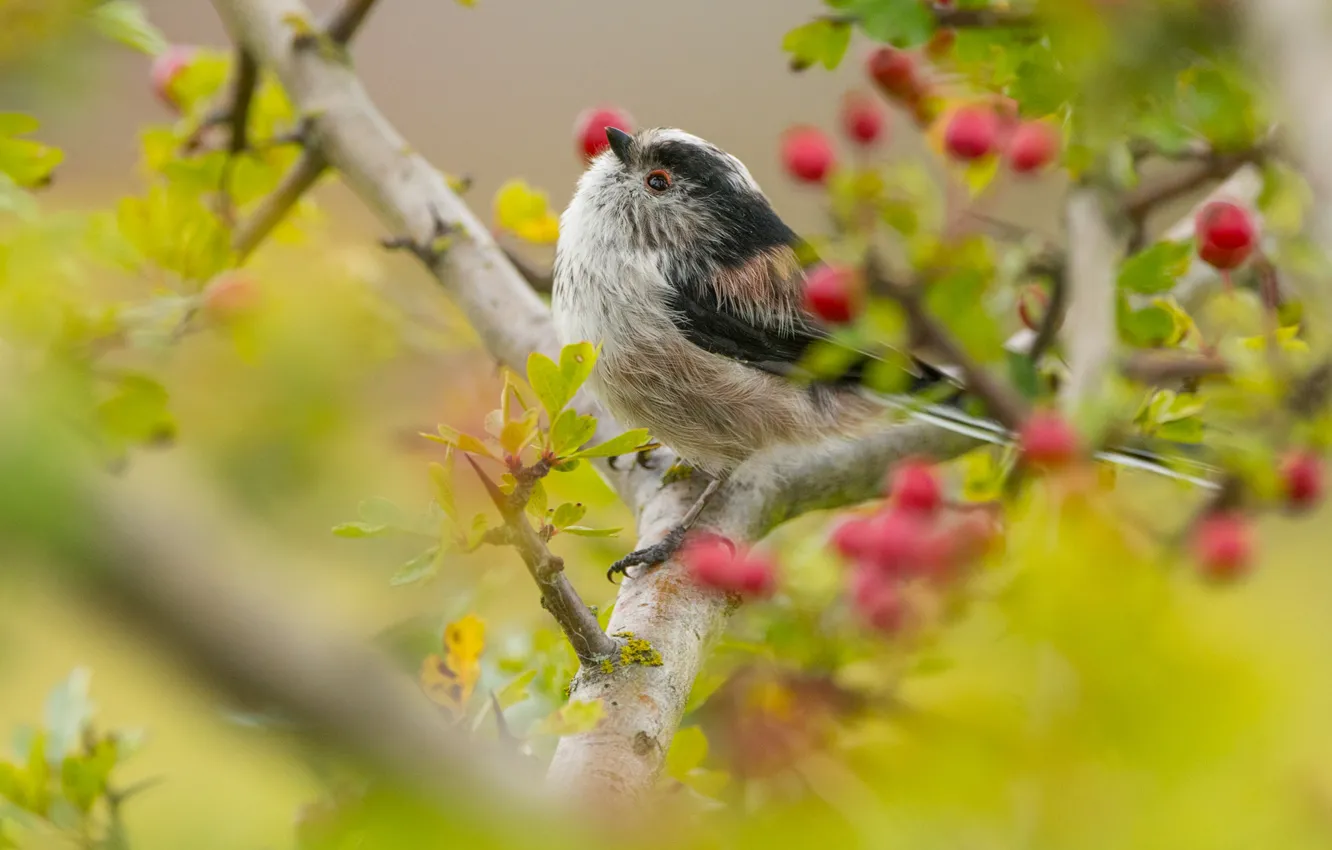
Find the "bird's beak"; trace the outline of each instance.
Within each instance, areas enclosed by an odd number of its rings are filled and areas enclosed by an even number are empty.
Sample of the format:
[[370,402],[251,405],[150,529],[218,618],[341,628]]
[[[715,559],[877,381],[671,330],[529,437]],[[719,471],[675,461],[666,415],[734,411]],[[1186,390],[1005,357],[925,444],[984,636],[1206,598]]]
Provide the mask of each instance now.
[[629,165],[629,153],[633,140],[632,136],[617,128],[607,126],[605,130],[610,147],[618,159],[625,165]]

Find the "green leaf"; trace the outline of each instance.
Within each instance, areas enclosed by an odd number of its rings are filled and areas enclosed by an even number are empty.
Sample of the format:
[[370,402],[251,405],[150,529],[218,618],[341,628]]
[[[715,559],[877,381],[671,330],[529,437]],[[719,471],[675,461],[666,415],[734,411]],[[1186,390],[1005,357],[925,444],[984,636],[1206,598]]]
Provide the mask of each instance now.
[[604,712],[604,706],[600,700],[586,702],[576,701],[568,703],[543,719],[533,727],[533,733],[539,735],[566,736],[590,731],[596,728]]
[[390,585],[396,587],[425,581],[434,577],[438,573],[440,547],[431,547],[403,564],[389,579]]
[[44,724],[47,734],[46,756],[50,765],[58,764],[79,746],[84,728],[90,722],[94,707],[88,695],[91,672],[86,666],[74,669],[66,679],[49,693],[44,708]]
[[506,709],[516,704],[526,700],[530,697],[528,687],[535,678],[537,673],[536,669],[530,669],[520,674],[505,685],[496,695],[496,699],[501,709]]
[[551,521],[551,525],[558,529],[562,529],[579,521],[586,513],[586,508],[580,503],[563,503],[556,508]]
[[591,374],[599,356],[599,348],[588,342],[580,342],[564,346],[560,355],[560,371],[564,379],[566,390],[571,398],[576,394]]
[[543,407],[551,418],[557,417],[567,404],[572,394],[558,364],[540,352],[534,352],[529,355],[527,366],[527,380]]
[[143,375],[127,374],[121,376],[111,395],[98,405],[97,414],[104,433],[117,446],[132,443],[142,443],[174,436],[176,431],[175,420],[168,408],[169,397],[165,388],[154,379]]
[[340,524],[332,528],[332,533],[336,536],[347,538],[361,538],[378,536],[389,530],[387,526],[354,521]]
[[851,35],[851,26],[845,22],[819,19],[797,27],[786,33],[782,42],[782,49],[792,55],[794,64],[800,69],[821,63],[827,70],[833,70],[840,64],[848,48]]
[[645,429],[635,429],[622,434],[598,445],[577,452],[574,456],[579,458],[612,457],[630,453],[635,451],[649,442],[649,432]]
[[708,744],[706,736],[699,726],[690,726],[678,730],[666,755],[665,770],[668,776],[680,780],[691,771],[701,766],[708,753]]
[[105,36],[149,55],[157,55],[166,49],[167,41],[163,34],[149,22],[141,5],[131,0],[109,0],[93,7],[89,12],[89,17],[95,28]]
[[17,137],[35,131],[39,125],[31,116],[17,113],[0,113],[0,173],[6,174],[20,187],[29,188],[44,184],[49,178],[53,170],[63,159],[63,153],[60,149]]
[[1168,311],[1158,306],[1153,305],[1137,310],[1131,310],[1125,304],[1119,312],[1118,321],[1119,330],[1123,339],[1130,344],[1139,347],[1155,347],[1165,344],[1171,337],[1175,329],[1174,319]]
[[595,435],[597,421],[594,416],[578,414],[575,410],[565,409],[555,420],[550,430],[551,449],[557,457],[565,457],[579,449]]
[[446,453],[445,463],[432,462],[428,464],[428,471],[435,494],[435,501],[450,519],[456,523],[458,517],[454,489],[453,475],[452,450]]
[[849,7],[858,15],[862,29],[869,36],[877,41],[886,42],[898,47],[914,47],[925,43],[932,35],[935,29],[935,19],[927,3],[916,0],[864,0]]
[[575,526],[571,525],[560,529],[561,533],[582,537],[593,538],[607,538],[616,536],[623,530],[621,527],[600,529],[581,526]]
[[1179,277],[1188,270],[1193,245],[1188,241],[1177,242],[1162,241],[1134,255],[1123,263],[1118,278],[1118,285],[1121,290],[1143,294],[1154,294],[1168,291],[1174,288]]

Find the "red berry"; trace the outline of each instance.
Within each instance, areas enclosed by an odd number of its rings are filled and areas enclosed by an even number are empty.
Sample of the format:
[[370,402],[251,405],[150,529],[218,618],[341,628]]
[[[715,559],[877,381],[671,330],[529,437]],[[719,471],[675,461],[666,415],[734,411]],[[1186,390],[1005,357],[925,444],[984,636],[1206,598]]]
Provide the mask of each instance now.
[[1212,201],[1203,206],[1196,215],[1195,226],[1199,256],[1207,263],[1220,270],[1228,270],[1236,268],[1246,260],[1255,248],[1258,236],[1256,224],[1249,211],[1237,204],[1229,201]]
[[918,62],[912,54],[892,47],[885,46],[879,48],[871,54],[867,63],[867,73],[882,92],[891,97],[906,101],[914,100],[923,93],[924,86],[919,73]]
[[870,570],[860,569],[853,576],[852,585],[853,600],[858,613],[867,624],[876,630],[888,634],[896,634],[907,624],[908,607],[907,601],[896,583]]
[[232,321],[252,313],[257,307],[260,297],[259,289],[254,280],[239,272],[229,272],[218,276],[203,290],[202,311],[215,320],[221,322]]
[[1059,139],[1054,127],[1046,122],[1032,121],[1019,124],[1008,139],[1006,153],[1009,166],[1016,173],[1025,174],[1037,171],[1045,167],[1054,159],[1059,147]]
[[864,556],[867,550],[871,536],[872,519],[868,517],[852,517],[842,522],[834,528],[830,536],[830,541],[835,549],[844,557],[850,559],[858,559]]
[[1193,549],[1203,575],[1210,579],[1221,581],[1233,580],[1242,576],[1250,568],[1253,551],[1251,531],[1248,521],[1239,513],[1218,513],[1202,519],[1194,530],[1192,541]]
[[859,306],[855,291],[855,276],[853,270],[822,264],[808,275],[805,284],[805,306],[807,310],[825,321],[834,324],[844,324],[851,321],[858,312]]
[[892,503],[900,510],[912,512],[927,516],[934,514],[942,504],[943,494],[941,485],[932,466],[921,461],[908,461],[899,465],[892,475],[890,492]]
[[891,511],[875,518],[867,534],[862,563],[872,565],[887,575],[900,576],[914,575],[922,571],[928,527],[919,515],[897,511]]
[[607,127],[614,127],[628,133],[633,133],[633,119],[628,113],[615,107],[604,106],[586,109],[575,118],[574,131],[577,151],[586,164],[610,146],[605,132]]
[[878,141],[883,134],[886,121],[886,114],[873,99],[865,95],[852,92],[843,99],[841,117],[843,130],[847,137],[860,145],[869,146]]
[[179,45],[173,45],[168,47],[155,58],[151,66],[150,75],[151,86],[154,94],[171,109],[177,111],[181,108],[178,99],[172,87],[180,74],[186,70],[193,60],[196,48]]
[[1018,300],[1018,313],[1023,325],[1032,330],[1038,330],[1042,323],[1049,304],[1049,296],[1044,287],[1037,284],[1030,284],[1025,286],[1019,291]]
[[1022,427],[1019,434],[1019,442],[1023,460],[1032,466],[1039,468],[1054,468],[1066,465],[1077,457],[1079,450],[1079,437],[1070,424],[1056,412],[1038,411],[1033,413]]
[[817,129],[808,127],[800,127],[788,131],[783,138],[781,150],[781,158],[786,169],[794,177],[802,181],[813,183],[820,183],[825,179],[833,166],[835,157],[831,143],[824,133]]
[[974,106],[959,108],[949,119],[944,136],[944,146],[949,155],[957,159],[968,161],[980,159],[992,153],[996,148],[1000,127],[1000,122],[994,111],[985,107]]
[[1281,474],[1287,501],[1290,506],[1298,510],[1308,509],[1321,501],[1324,489],[1324,480],[1323,467],[1319,458],[1311,452],[1300,450],[1289,453],[1282,461]]
[[715,536],[710,536],[689,542],[680,555],[692,578],[700,585],[752,597],[769,596],[775,585],[775,567],[769,559],[756,555],[736,552],[729,541]]

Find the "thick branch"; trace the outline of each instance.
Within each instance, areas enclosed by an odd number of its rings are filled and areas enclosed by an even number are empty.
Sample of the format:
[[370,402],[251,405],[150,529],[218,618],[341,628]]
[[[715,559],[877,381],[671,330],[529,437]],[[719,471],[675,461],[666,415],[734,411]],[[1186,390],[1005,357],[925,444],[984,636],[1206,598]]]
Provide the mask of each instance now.
[[275,190],[263,200],[249,219],[241,226],[237,228],[233,236],[233,248],[240,261],[244,261],[282,220],[306,192],[311,189],[325,171],[327,164],[319,150],[306,149]]
[[1122,241],[1115,235],[1106,213],[1106,202],[1100,190],[1087,185],[1072,189],[1067,205],[1067,227],[1069,247],[1067,278],[1069,305],[1064,326],[1070,377],[1064,387],[1064,407],[1069,408],[1100,392],[1107,367],[1113,355],[1118,335],[1116,324],[1116,271],[1123,253]]

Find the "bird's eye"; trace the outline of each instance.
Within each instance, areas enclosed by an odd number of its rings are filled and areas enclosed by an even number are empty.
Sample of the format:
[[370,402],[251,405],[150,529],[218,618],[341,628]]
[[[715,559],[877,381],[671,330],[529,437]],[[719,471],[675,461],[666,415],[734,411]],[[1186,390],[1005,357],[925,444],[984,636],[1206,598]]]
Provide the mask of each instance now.
[[659,194],[664,192],[671,186],[671,180],[669,174],[663,170],[654,170],[648,174],[645,180],[646,186],[653,192]]

